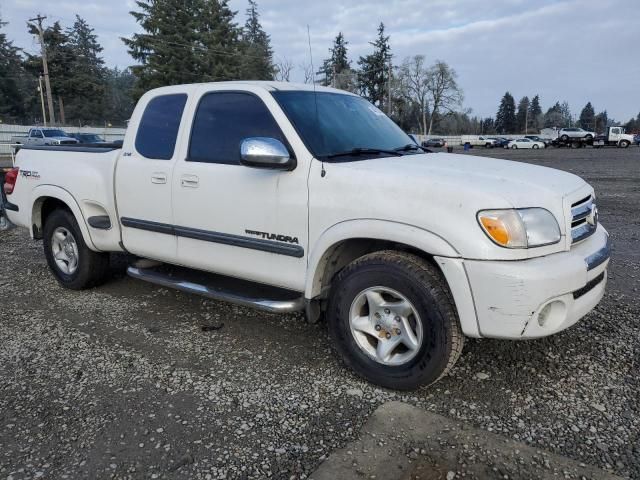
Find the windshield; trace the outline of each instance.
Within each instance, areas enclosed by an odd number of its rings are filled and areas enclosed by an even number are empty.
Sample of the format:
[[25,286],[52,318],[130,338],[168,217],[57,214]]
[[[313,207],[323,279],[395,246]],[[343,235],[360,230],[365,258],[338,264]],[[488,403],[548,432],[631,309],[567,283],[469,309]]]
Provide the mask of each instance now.
[[64,131],[60,130],[55,130],[51,129],[53,130],[43,130],[43,133],[45,137],[66,137],[68,136]]
[[[360,152],[351,159],[378,156],[373,150],[382,150],[391,151],[411,145],[415,145],[411,138],[380,110],[361,97],[338,93],[303,91],[278,91],[272,93],[312,154],[319,159],[358,149],[366,149],[372,152]],[[422,153],[417,147],[413,153]]]

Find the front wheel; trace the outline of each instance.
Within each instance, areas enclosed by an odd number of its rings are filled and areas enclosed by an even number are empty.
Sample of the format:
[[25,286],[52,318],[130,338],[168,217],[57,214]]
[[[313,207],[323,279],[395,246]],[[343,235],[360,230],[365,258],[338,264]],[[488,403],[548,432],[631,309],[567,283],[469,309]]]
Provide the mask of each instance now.
[[47,217],[43,230],[43,240],[44,252],[49,266],[59,283],[66,288],[77,290],[83,289],[98,285],[104,281],[109,265],[109,255],[105,253],[98,253],[89,249],[86,245],[79,227],[72,213],[67,210],[56,210]]
[[539,147],[539,146],[535,144],[531,147],[534,149],[538,149]]
[[517,149],[518,148],[517,145],[513,145],[512,144],[511,149]]
[[327,313],[329,333],[333,345],[345,363],[359,375],[378,385],[392,389],[407,390],[434,383],[452,368],[462,351],[463,341],[455,306],[447,285],[437,269],[415,255],[394,251],[383,251],[366,255],[356,260],[342,270],[333,284]]
[[620,142],[620,147],[623,148],[628,148],[630,146],[630,142],[624,140]]

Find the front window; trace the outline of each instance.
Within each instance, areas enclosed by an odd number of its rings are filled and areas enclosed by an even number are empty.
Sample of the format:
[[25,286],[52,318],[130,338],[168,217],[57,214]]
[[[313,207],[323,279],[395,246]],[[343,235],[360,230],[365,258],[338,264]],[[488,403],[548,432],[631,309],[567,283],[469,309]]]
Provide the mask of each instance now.
[[[326,92],[298,91],[278,91],[272,93],[312,154],[316,157],[324,159],[330,156],[357,149],[378,150],[395,150],[413,144],[411,138],[380,110],[363,98],[352,95]],[[353,155],[352,159],[362,159],[363,155]],[[376,157],[376,153],[363,156]],[[421,153],[416,148],[415,153]]]
[[51,138],[52,137],[68,137],[68,136],[64,131],[60,130],[52,129],[54,130],[44,130],[43,132],[45,137]]

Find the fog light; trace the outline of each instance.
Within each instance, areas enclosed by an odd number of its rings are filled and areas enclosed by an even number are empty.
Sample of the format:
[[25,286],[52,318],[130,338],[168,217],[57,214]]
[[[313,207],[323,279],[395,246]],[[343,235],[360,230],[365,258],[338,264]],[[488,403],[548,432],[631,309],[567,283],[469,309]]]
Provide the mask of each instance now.
[[561,324],[566,319],[566,306],[564,302],[560,300],[555,300],[545,305],[540,311],[538,315],[538,323],[541,328],[547,326],[551,328],[555,328]]

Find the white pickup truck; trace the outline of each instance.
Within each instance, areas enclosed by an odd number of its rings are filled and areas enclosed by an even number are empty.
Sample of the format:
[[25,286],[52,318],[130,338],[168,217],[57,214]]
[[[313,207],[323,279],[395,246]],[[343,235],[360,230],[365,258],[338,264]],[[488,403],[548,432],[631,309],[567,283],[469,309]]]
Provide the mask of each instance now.
[[122,149],[74,147],[24,147],[17,156],[16,168],[7,175],[5,207],[12,222],[28,228],[33,238],[43,240],[45,256],[55,277],[65,288],[82,289],[104,281],[110,252],[128,252],[140,258],[128,268],[131,277],[273,312],[305,311],[309,322],[326,317],[331,343],[348,366],[377,385],[406,390],[437,381],[453,366],[461,352],[464,336],[525,340],[550,335],[571,326],[597,305],[605,291],[609,253],[608,233],[599,223],[593,188],[575,175],[539,166],[487,158],[424,151],[376,107],[356,95],[334,89],[273,82],[231,82],[166,87],[150,91],[141,98],[130,121]]

